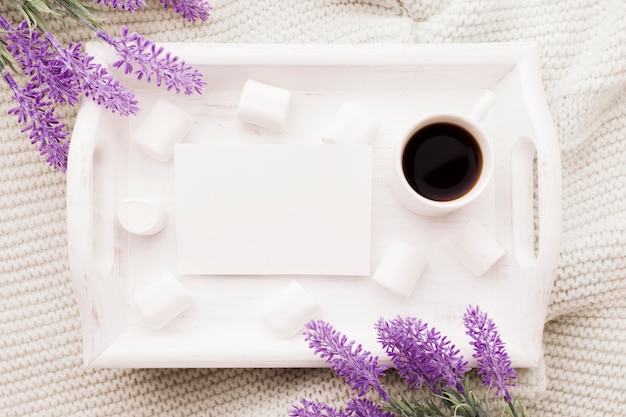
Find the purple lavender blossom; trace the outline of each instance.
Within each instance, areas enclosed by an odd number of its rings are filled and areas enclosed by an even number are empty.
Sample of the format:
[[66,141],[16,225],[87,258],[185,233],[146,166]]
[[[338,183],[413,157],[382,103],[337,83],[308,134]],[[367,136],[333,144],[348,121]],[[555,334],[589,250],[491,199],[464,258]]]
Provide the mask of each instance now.
[[113,112],[117,112],[124,116],[137,114],[139,110],[137,101],[132,93],[110,75],[104,67],[93,62],[93,57],[81,51],[81,44],[71,43],[66,50],[48,31],[44,36],[56,50],[57,55],[52,61],[64,66],[67,70],[66,76],[74,78],[86,96]]
[[394,417],[394,414],[390,412],[384,411],[381,406],[373,402],[372,400],[364,398],[356,398],[350,400],[346,406],[346,410],[349,415],[355,417]]
[[203,74],[169,52],[164,51],[164,48],[156,46],[154,42],[148,40],[136,33],[129,33],[128,27],[122,27],[120,41],[101,31],[95,34],[114,48],[121,59],[112,64],[117,68],[123,67],[126,74],[134,73],[139,80],[145,77],[149,83],[153,77],[157,86],[165,84],[168,91],[174,89],[178,94],[182,91],[187,95],[203,92],[206,83],[202,79]]
[[50,48],[50,43],[37,31],[31,29],[28,22],[24,21],[16,28],[11,27],[3,18],[0,23],[7,33],[4,39],[7,45],[7,49],[16,60],[22,69],[24,75],[30,77],[31,90],[40,89],[55,103],[62,104],[68,103],[73,106],[77,104],[81,93],[78,79],[69,70],[66,65],[58,60],[55,51]]
[[127,11],[133,11],[142,10],[145,6],[145,0],[94,0],[95,3],[101,4],[110,7],[114,9],[119,9]]
[[73,106],[77,104],[82,93],[112,111],[125,115],[136,114],[139,109],[133,94],[110,76],[101,65],[92,63],[93,57],[81,52],[81,44],[70,44],[68,49],[63,48],[50,32],[43,36],[29,26],[28,22],[24,21],[15,29],[4,18],[0,16],[0,27],[6,31],[4,40],[9,51],[22,70],[23,74],[29,78],[25,88],[20,88],[10,74],[4,74],[4,78],[14,92],[13,98],[18,102],[18,106],[9,110],[9,114],[17,115],[19,123],[26,123],[21,132],[28,132],[32,144],[38,144],[40,152],[51,166],[66,171],[69,146],[69,132],[59,116],[54,114],[53,104],[69,104]]
[[1,27],[7,31],[12,30],[13,28],[11,24],[3,17],[5,16],[0,15],[0,27]]
[[39,90],[56,104],[68,104],[75,106],[83,92],[97,102],[113,112],[118,112],[123,115],[136,114],[138,110],[137,102],[132,93],[111,77],[101,65],[92,63],[93,58],[80,51],[81,44],[70,44],[68,49],[63,48],[50,32],[42,36],[38,32],[31,29],[25,20],[16,28],[12,28],[5,19],[0,19],[0,26],[7,30],[5,41],[7,45],[7,49],[14,57],[22,69],[24,74],[29,77],[29,91]]
[[45,155],[49,165],[56,169],[61,169],[64,173],[67,168],[67,157],[70,143],[66,140],[69,134],[65,124],[60,121],[60,116],[54,114],[54,109],[51,101],[45,99],[44,95],[40,90],[31,88],[33,84],[28,84],[24,89],[20,88],[10,74],[5,73],[4,78],[14,92],[13,99],[17,101],[18,106],[9,110],[8,113],[17,115],[19,123],[25,123],[26,125],[21,132],[30,132],[29,136],[32,144],[38,144],[41,155]]
[[290,417],[348,417],[348,415],[342,410],[323,403],[315,402],[304,399],[301,400],[301,405],[293,406],[289,414]]
[[172,7],[176,13],[180,14],[186,21],[194,22],[198,19],[205,21],[209,20],[211,8],[207,2],[203,0],[159,0],[165,9]]
[[355,341],[348,341],[347,337],[338,332],[329,324],[320,320],[306,323],[305,340],[309,342],[309,347],[314,349],[315,354],[319,354],[339,376],[343,376],[348,384],[361,395],[365,395],[370,387],[376,390],[384,400],[388,400],[389,396],[383,387],[379,379],[387,368],[386,366],[378,366],[378,358],[373,356],[368,351],[364,351],[361,345],[355,346]]
[[478,374],[481,375],[483,385],[496,388],[496,395],[502,394],[506,402],[510,403],[512,400],[507,388],[515,385],[513,381],[517,377],[512,365],[504,344],[500,337],[495,323],[489,318],[485,312],[480,311],[478,306],[475,307],[469,306],[464,315],[464,324],[467,330],[466,334],[470,336],[472,340],[470,343],[473,347],[475,352],[473,357],[477,359]]
[[427,323],[412,317],[403,318],[399,317],[389,322],[381,318],[376,325],[379,341],[390,357],[392,362],[400,375],[405,379],[410,389],[418,389],[425,383],[433,392],[438,393],[444,388],[453,387],[463,393],[463,385],[464,375],[469,369],[465,360],[459,355],[459,351],[446,337],[442,337],[438,331],[434,328],[429,329]]

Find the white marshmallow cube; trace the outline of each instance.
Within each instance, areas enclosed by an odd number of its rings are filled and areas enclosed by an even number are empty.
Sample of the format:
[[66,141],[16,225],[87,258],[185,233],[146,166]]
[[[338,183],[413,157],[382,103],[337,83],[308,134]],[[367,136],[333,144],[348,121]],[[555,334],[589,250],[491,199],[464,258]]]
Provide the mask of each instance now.
[[501,247],[493,235],[486,227],[474,220],[470,220],[459,232],[452,236],[448,243],[448,246],[454,255],[476,276],[481,276],[486,272],[505,254],[505,250]]
[[317,314],[320,308],[319,304],[309,295],[299,283],[292,281],[289,285],[278,292],[265,302],[262,307],[262,311],[266,320],[270,326],[285,338],[290,338],[296,335],[303,328],[305,324]]
[[192,298],[176,277],[166,271],[156,280],[133,294],[132,299],[139,313],[148,323],[152,327],[159,330],[171,321],[193,304]]
[[171,157],[174,151],[174,146],[184,138],[187,133],[191,130],[193,122],[192,117],[183,109],[168,101],[163,99],[159,99],[155,103],[146,116],[138,125],[132,135],[132,140],[136,143],[143,153],[160,162],[167,162]]
[[379,125],[361,105],[353,101],[346,101],[339,109],[336,113],[332,122],[322,137],[322,142],[329,144],[371,144],[373,141],[379,129]]
[[372,277],[373,280],[385,288],[397,294],[407,298],[411,296],[420,277],[426,265],[427,261],[424,255],[416,248],[401,241],[393,240],[387,249],[375,272]]
[[146,236],[153,235],[161,231],[165,227],[167,220],[166,211],[162,205],[146,199],[138,198],[127,198],[118,205],[117,214],[119,223],[124,229],[133,234]]
[[243,88],[238,106],[238,119],[244,122],[250,123],[278,131],[283,131],[290,110],[291,104],[292,93],[285,89],[266,84],[253,80],[248,80]]

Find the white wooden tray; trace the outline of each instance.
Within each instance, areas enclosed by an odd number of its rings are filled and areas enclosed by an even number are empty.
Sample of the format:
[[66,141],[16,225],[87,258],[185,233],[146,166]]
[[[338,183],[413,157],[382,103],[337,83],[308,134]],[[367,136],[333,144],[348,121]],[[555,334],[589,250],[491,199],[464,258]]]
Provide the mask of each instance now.
[[[170,222],[162,232],[149,238],[128,235],[115,219],[116,205],[130,194],[145,191],[161,196],[171,214],[175,208],[173,185],[173,161],[160,164],[142,155],[128,140],[131,128],[141,120],[115,116],[86,99],[80,107],[73,134],[67,177],[67,215],[70,267],[82,322],[85,365],[92,367],[311,367],[323,365],[299,335],[287,340],[269,329],[260,310],[264,301],[295,278],[321,305],[320,317],[383,358],[373,326],[379,317],[392,318],[400,314],[422,318],[451,338],[468,360],[471,354],[462,324],[462,314],[469,304],[478,305],[496,320],[516,367],[533,367],[541,358],[542,328],[559,252],[560,221],[560,159],[556,135],[545,101],[537,52],[530,44],[400,45],[246,45],[170,44],[165,46],[204,72],[208,87],[202,96],[178,96],[124,77],[126,83],[136,91],[142,109],[164,97],[191,113],[197,122],[196,130],[185,140],[198,143],[229,140],[247,143],[319,143],[321,128],[328,124],[337,108],[348,99],[361,103],[381,121],[381,130],[373,145],[372,223],[371,271],[375,269],[387,244],[394,238],[431,248],[429,263],[411,298],[403,298],[383,289],[366,276],[179,276],[180,282],[193,294],[194,305],[158,332],[143,324],[129,299],[134,290],[165,270],[176,270],[176,225]],[[397,134],[420,115],[435,110],[467,112],[488,88],[496,93],[498,99],[483,125],[493,138],[497,162],[493,180],[484,195],[469,207],[444,216],[432,218],[417,216],[397,205],[389,190],[388,177]],[[293,91],[295,104],[283,134],[243,125],[235,116],[242,85],[250,78]],[[482,277],[475,277],[446,252],[444,241],[470,218],[487,225],[507,254]],[[88,51],[106,64],[116,59],[104,45],[90,43]]]

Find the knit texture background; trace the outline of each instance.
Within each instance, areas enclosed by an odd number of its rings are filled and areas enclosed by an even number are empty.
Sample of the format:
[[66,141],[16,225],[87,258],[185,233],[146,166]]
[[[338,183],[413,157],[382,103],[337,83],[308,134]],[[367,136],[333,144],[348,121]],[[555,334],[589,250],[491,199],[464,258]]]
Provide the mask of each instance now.
[[[535,41],[539,46],[546,97],[559,135],[563,168],[563,218],[562,253],[546,320],[544,340],[545,360],[539,369],[521,371],[518,391],[531,406],[533,416],[614,416],[626,390],[626,3],[622,0],[483,0],[360,1],[352,0],[212,0],[213,18],[205,24],[190,24],[152,0],[146,10],[135,13],[107,12],[103,29],[116,36],[123,24],[155,41],[349,43],[411,42],[426,43]],[[80,323],[68,272],[65,215],[65,175],[49,169],[6,111],[13,105],[6,84],[0,90],[0,416],[122,416],[135,417],[172,416],[286,416],[291,405],[303,396],[339,405],[349,394],[341,379],[324,369],[212,369],[96,370],[82,368]],[[68,28],[74,40],[89,41],[91,35],[70,22]],[[1,13],[16,22],[19,16],[5,13],[8,1],[0,4]],[[65,110],[66,121],[72,126],[76,110]]]

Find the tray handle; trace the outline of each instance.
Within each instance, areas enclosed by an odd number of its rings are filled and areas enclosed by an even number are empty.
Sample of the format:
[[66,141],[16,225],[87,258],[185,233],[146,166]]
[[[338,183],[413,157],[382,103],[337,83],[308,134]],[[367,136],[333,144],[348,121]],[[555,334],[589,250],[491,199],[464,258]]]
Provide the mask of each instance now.
[[[519,167],[515,167],[515,156],[512,161],[513,177],[519,181],[513,184],[513,191],[522,189],[519,200],[537,202],[537,207],[531,204],[523,207],[523,203],[513,201],[512,213],[514,226],[519,218],[530,219],[529,227],[520,221],[520,227],[527,227],[531,230],[512,230],[521,240],[517,260],[522,267],[531,267],[535,269],[534,275],[542,287],[542,297],[536,303],[545,312],[552,285],[546,286],[545,282],[552,282],[556,273],[560,247],[562,215],[561,188],[561,159],[557,132],[547,104],[542,78],[538,46],[534,45],[525,49],[518,66],[521,83],[521,91],[529,118],[529,125],[532,131],[529,135],[519,137],[513,145],[513,152],[521,154]],[[535,253],[535,220],[537,228],[537,241]],[[529,188],[523,190],[524,184]],[[515,172],[519,168],[523,172]]]
[[69,268],[82,322],[85,364],[91,362],[104,348],[106,334],[102,320],[105,316],[99,293],[103,288],[102,277],[107,277],[111,274],[115,261],[115,253],[113,229],[114,213],[113,182],[114,178],[110,150],[107,144],[99,139],[99,130],[101,130],[101,110],[91,100],[85,100],[80,109],[81,117],[77,119],[72,135],[72,145],[69,153],[67,175],[66,214]]

